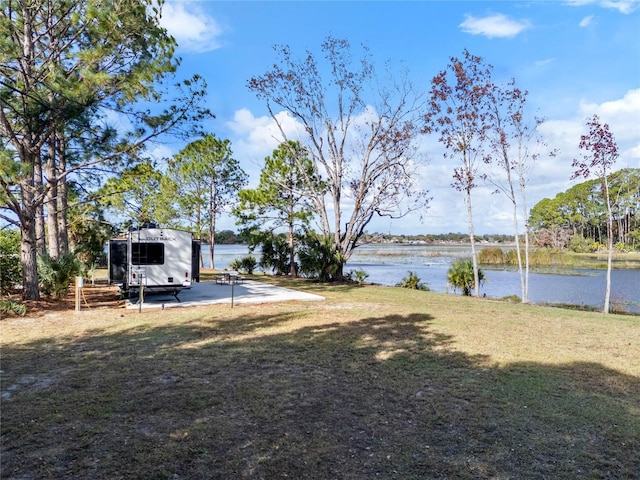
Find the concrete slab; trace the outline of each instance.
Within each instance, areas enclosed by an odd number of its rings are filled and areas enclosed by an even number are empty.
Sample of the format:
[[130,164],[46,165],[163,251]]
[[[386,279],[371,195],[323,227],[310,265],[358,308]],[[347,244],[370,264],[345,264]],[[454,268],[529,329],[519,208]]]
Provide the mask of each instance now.
[[[232,285],[221,285],[214,282],[206,282],[194,283],[190,289],[184,290],[179,294],[180,302],[170,294],[157,294],[145,295],[142,309],[198,306],[214,304],[230,304],[233,296],[233,304],[260,303],[294,301],[321,301],[325,298],[318,295],[302,292],[255,281],[247,280],[240,284]],[[133,309],[141,308],[137,302],[137,297],[126,301],[126,308]]]

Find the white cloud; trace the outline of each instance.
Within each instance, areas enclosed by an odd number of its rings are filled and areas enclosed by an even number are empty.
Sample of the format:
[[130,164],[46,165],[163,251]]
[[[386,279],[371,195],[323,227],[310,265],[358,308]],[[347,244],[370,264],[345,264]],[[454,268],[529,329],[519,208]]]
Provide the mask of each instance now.
[[200,53],[210,51],[220,48],[221,44],[219,37],[223,34],[223,29],[214,18],[208,15],[204,14],[198,6],[190,3],[184,3],[168,2],[163,5],[162,12],[162,16],[160,22],[161,26],[167,29],[168,33],[174,37],[178,43],[179,48],[189,52],[195,52]]
[[502,14],[494,14],[483,17],[475,17],[471,15],[466,15],[466,20],[459,25],[463,31],[474,35],[483,35],[489,38],[510,38],[514,37],[530,27],[530,23],[525,20],[516,21]]
[[[233,120],[226,122],[226,126],[232,134],[232,148],[234,158],[239,160],[244,171],[249,174],[251,182],[250,187],[256,187],[265,157],[270,156],[283,140],[282,135],[274,120],[269,116],[256,117],[249,109],[242,109],[235,112]],[[277,117],[289,139],[299,139],[303,142],[300,137],[301,127],[290,115],[285,112],[279,112]]]
[[535,62],[535,64],[537,67],[541,67],[554,63],[556,60],[555,56],[554,58],[549,58],[541,60]]
[[617,10],[623,14],[629,14],[640,8],[640,0],[566,0],[565,4],[578,7],[586,5],[596,4],[604,8]]
[[636,168],[640,167],[640,113],[640,88],[626,93],[622,98],[598,104],[584,101],[579,104],[573,118],[565,120],[548,120],[541,125],[539,131],[548,145],[559,150],[559,155],[554,158],[542,158],[533,170],[531,180],[532,190],[540,192],[533,199],[535,203],[544,197],[552,197],[570,187],[576,181],[569,181],[573,172],[571,165],[573,159],[579,158],[581,153],[578,147],[580,136],[586,133],[586,120],[596,113],[602,122],[608,124],[618,146],[620,155],[614,167],[616,170],[628,167]]
[[[243,138],[243,141],[252,146],[253,151],[263,153],[262,157],[269,155],[283,140],[282,134],[275,122],[270,116],[255,117],[248,109],[242,109],[235,112],[233,121],[227,122],[227,127],[236,134]],[[298,139],[302,130],[297,122],[286,112],[281,112],[276,115],[279,122],[288,138],[293,139]]]
[[606,8],[615,9],[624,14],[629,14],[637,10],[640,3],[638,0],[612,0],[608,1],[602,1],[601,5]]
[[[598,104],[584,102],[580,103],[580,111],[583,116],[580,123],[584,126],[586,118],[596,114],[600,117],[601,122],[608,124],[619,148],[620,156],[618,162],[624,166],[635,167],[640,167],[640,88],[626,92],[623,98]],[[618,164],[617,168],[624,168]]]
[[590,15],[585,17],[579,22],[579,26],[584,28],[590,25],[595,17],[593,16],[595,15]]
[[174,153],[171,148],[163,144],[155,144],[152,148],[147,151],[148,156],[153,159],[158,161],[162,161],[169,158],[173,156]]

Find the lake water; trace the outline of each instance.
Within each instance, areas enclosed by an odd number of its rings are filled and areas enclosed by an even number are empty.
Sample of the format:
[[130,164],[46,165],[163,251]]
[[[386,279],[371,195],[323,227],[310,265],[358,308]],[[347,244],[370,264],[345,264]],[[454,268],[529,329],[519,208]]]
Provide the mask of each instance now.
[[[370,275],[365,281],[385,285],[394,285],[398,283],[412,271],[434,292],[453,292],[447,284],[446,276],[450,265],[455,259],[470,257],[470,248],[465,246],[386,245],[367,245],[359,247],[345,266],[345,272],[356,270],[363,270]],[[532,302],[540,304],[549,303],[584,305],[599,308],[603,306],[606,281],[606,270],[572,269],[565,274],[529,273],[529,297]],[[640,269],[613,269],[612,274],[611,304],[615,307],[629,312],[640,313]],[[512,295],[521,296],[519,275],[517,271],[509,270],[494,270],[483,267],[485,281],[480,290],[485,296],[499,298]],[[235,259],[248,254],[247,245],[216,245],[214,262],[217,269],[225,268]],[[208,248],[203,246],[205,253],[205,266],[208,266]]]

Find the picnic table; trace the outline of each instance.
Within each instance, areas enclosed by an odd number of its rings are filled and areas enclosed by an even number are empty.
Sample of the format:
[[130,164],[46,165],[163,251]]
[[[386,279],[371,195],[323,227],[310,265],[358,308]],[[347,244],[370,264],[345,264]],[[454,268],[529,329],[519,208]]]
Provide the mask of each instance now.
[[220,274],[215,276],[214,278],[217,284],[229,285],[234,284],[242,283],[245,279],[245,278],[237,272],[223,272]]

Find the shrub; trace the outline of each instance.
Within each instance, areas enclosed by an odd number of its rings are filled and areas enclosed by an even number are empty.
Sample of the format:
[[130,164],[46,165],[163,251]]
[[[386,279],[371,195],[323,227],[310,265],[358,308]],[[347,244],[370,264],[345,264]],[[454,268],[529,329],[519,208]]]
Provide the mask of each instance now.
[[0,313],[11,315],[15,315],[24,316],[26,313],[26,306],[23,304],[12,299],[7,300],[0,300]]
[[397,287],[420,290],[425,291],[429,291],[429,287],[425,284],[421,283],[421,279],[413,271],[409,271],[407,277],[404,277],[400,283],[396,284]]
[[[453,262],[447,273],[447,280],[454,289],[454,290],[459,288],[465,296],[470,296],[472,291],[475,287],[475,281],[474,277],[473,264],[472,260],[462,259]],[[481,286],[484,280],[484,273],[478,268],[478,278]]]
[[633,251],[632,247],[622,242],[619,242],[614,244],[614,251],[621,253],[628,253]]
[[42,293],[46,296],[52,296],[59,299],[68,294],[70,285],[76,275],[80,274],[82,270],[82,265],[73,252],[55,259],[47,255],[38,257],[38,274]]
[[365,271],[361,269],[359,269],[349,272],[349,275],[354,281],[360,285],[362,285],[369,276],[369,274]]
[[241,259],[240,266],[241,264],[241,270],[245,271],[249,275],[253,274],[254,271],[257,266],[257,261],[255,257],[251,255],[247,255]]
[[522,302],[521,298],[517,295],[508,295],[510,296],[505,296],[501,298],[501,300],[510,303],[522,303]]
[[582,235],[573,235],[569,243],[568,247],[570,251],[577,253],[589,253],[591,250],[591,245],[593,240],[589,239],[585,239]]
[[229,267],[234,270],[246,272],[246,273],[251,275],[254,271],[258,264],[258,263],[255,257],[251,255],[248,255],[240,259],[236,259],[229,264]]
[[259,264],[264,270],[269,269],[277,275],[283,275],[289,273],[290,269],[290,261],[288,244],[285,235],[280,234],[276,235],[268,233],[261,233],[255,240],[255,246],[260,245],[261,249],[261,255]]
[[324,282],[339,279],[343,265],[346,263],[346,259],[337,251],[331,237],[324,237],[311,234],[304,238],[299,248],[298,255],[300,262],[300,272],[304,275],[312,278],[316,278],[320,281]]
[[0,295],[9,293],[15,286],[20,285],[22,278],[22,268],[20,258],[20,235],[18,231],[14,230],[0,230]]

